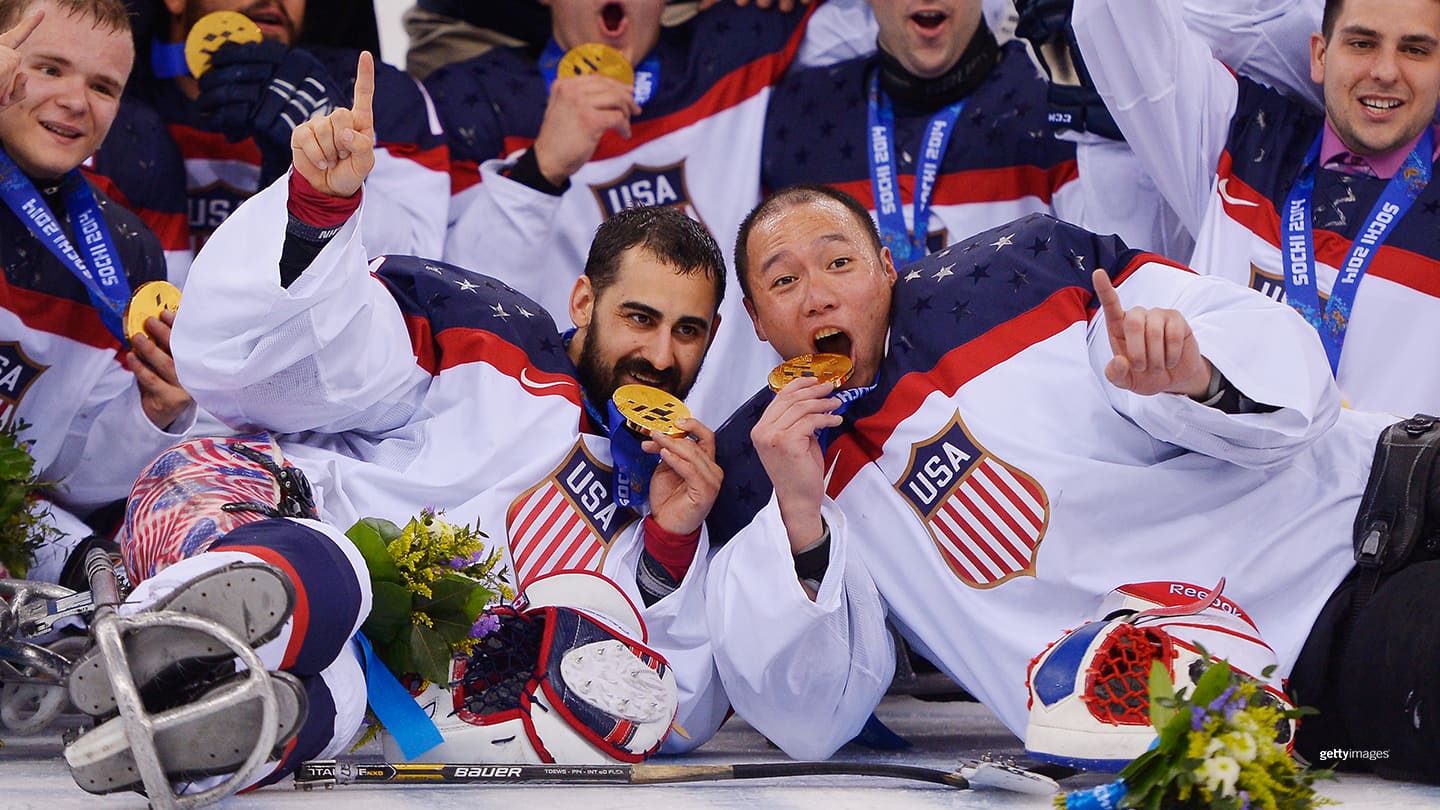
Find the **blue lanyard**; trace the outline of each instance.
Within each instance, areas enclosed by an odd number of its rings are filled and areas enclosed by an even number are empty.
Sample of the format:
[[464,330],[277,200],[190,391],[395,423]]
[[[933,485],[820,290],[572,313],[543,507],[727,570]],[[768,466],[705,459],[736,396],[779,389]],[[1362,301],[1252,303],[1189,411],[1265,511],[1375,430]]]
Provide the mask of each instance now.
[[882,242],[890,249],[897,267],[925,257],[931,198],[947,146],[964,103],[963,99],[940,110],[929,121],[921,144],[913,206],[913,232],[906,227],[900,197],[894,138],[894,115],[890,100],[879,90],[878,72],[871,79],[868,97],[868,125],[871,184]]
[[1338,273],[1326,305],[1322,311],[1316,284],[1314,238],[1312,227],[1311,201],[1323,132],[1319,134],[1307,153],[1298,178],[1287,199],[1283,215],[1283,255],[1286,266],[1286,301],[1316,329],[1322,339],[1333,374],[1337,373],[1340,356],[1359,283],[1382,244],[1425,188],[1431,177],[1434,142],[1432,130],[1427,127],[1417,144],[1385,188],[1371,210]]
[[[653,51],[635,67],[634,99],[637,104],[642,106],[649,101],[658,85],[660,76],[660,66],[658,57]],[[540,68],[546,84],[547,94],[557,76],[558,64],[566,52],[552,37],[540,57]]]
[[185,57],[185,43],[168,43],[152,38],[151,47],[151,68],[156,77],[162,79],[170,79],[191,74]]
[[63,180],[63,197],[73,231],[83,244],[86,257],[82,259],[38,190],[7,154],[0,148],[0,197],[33,234],[83,283],[106,328],[124,344],[128,342],[122,326],[122,316],[130,297],[130,288],[111,234],[88,184],[77,170],[71,170]]

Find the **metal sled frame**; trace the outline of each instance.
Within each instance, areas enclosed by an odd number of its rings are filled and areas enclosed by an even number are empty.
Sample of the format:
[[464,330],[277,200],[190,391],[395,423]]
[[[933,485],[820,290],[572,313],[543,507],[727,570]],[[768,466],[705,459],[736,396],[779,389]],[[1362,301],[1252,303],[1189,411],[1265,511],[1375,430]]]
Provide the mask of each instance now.
[[[22,706],[15,690],[6,688],[0,695],[0,725],[22,734],[36,733],[56,718],[67,704],[62,692],[73,662],[68,658],[39,644],[24,640],[25,637],[38,635],[50,630],[46,601],[74,597],[74,592],[55,584],[6,578],[0,580],[0,596],[9,604],[0,606],[0,682],[7,687],[14,685],[38,685],[59,690],[62,694],[49,706],[39,708],[28,718],[22,717]],[[51,681],[40,680],[37,675],[50,676]]]
[[[195,807],[218,801],[238,791],[263,764],[276,744],[278,729],[278,704],[266,670],[257,653],[238,635],[216,622],[173,611],[155,611],[120,617],[115,609],[119,602],[113,565],[104,553],[94,549],[86,561],[97,606],[92,624],[93,640],[107,660],[109,679],[150,807],[160,810]],[[232,650],[248,670],[245,678],[234,689],[152,715],[145,710],[130,671],[122,639],[130,631],[157,626],[179,627],[209,634]],[[199,716],[216,715],[226,709],[258,697],[263,708],[260,736],[242,767],[219,785],[198,793],[177,796],[157,754],[155,733]]]

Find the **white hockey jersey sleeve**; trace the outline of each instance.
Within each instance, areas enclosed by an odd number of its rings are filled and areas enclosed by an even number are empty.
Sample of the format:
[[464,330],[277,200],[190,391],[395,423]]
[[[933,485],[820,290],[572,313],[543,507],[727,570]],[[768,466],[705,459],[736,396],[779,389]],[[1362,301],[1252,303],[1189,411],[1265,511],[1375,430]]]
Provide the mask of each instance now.
[[856,556],[849,553],[845,515],[828,498],[821,510],[831,535],[831,555],[828,570],[813,602],[797,580],[787,536],[774,498],[713,557],[706,585],[706,606],[715,659],[727,695],[738,714],[790,756],[799,759],[825,759],[859,732],[891,683],[895,666],[895,647],[885,625],[885,608],[870,576]]
[[218,229],[196,259],[174,327],[172,346],[181,380],[200,406],[233,427],[258,428],[279,432],[364,430],[381,431],[406,423],[428,386],[431,376],[417,365],[404,317],[387,289],[373,277],[358,233],[365,202],[289,288],[280,286],[279,261],[288,219],[288,175],[247,201]]
[[1129,144],[1153,178],[1159,190],[1190,233],[1198,233],[1212,190],[1215,174],[1237,104],[1238,89],[1235,77],[1215,58],[1201,37],[1187,27],[1179,3],[1151,0],[1075,0],[1072,23],[1088,69],[1103,100]]
[[[709,544],[708,533],[702,531],[694,560],[676,590],[640,612],[646,627],[648,644],[666,657],[676,678],[679,692],[679,704],[675,722],[685,733],[671,732],[660,749],[665,753],[684,753],[697,747],[711,738],[727,717],[729,706],[714,662],[705,610],[705,584],[708,573]],[[606,556],[602,573],[620,585],[637,607],[645,604],[636,583],[636,574],[643,548],[643,522],[638,522],[617,538]]]
[[1202,354],[1246,397],[1277,409],[1262,413],[1229,414],[1181,395],[1142,396],[1116,388],[1105,379],[1104,370],[1112,356],[1103,309],[1091,321],[1088,336],[1091,364],[1113,407],[1156,439],[1246,467],[1262,469],[1283,463],[1287,457],[1319,438],[1338,418],[1341,400],[1316,332],[1291,309],[1249,289],[1217,277],[1197,276],[1168,264],[1147,261],[1116,286],[1124,307],[1173,308],[1185,315]]
[[1309,42],[1311,34],[1320,31],[1323,6],[1322,0],[1185,0],[1184,9],[1186,25],[1208,43],[1215,57],[1241,74],[1295,97],[1309,100],[1317,110],[1324,108],[1320,86],[1311,80],[1309,70]]

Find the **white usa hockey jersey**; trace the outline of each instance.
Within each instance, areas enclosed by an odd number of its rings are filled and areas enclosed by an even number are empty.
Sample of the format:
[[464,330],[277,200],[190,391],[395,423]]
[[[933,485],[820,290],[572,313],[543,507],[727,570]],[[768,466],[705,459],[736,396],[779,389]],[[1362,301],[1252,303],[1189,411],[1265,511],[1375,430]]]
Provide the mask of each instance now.
[[[1288,673],[1321,606],[1352,565],[1350,531],[1379,431],[1390,417],[1341,410],[1316,337],[1294,312],[1234,284],[1204,277],[1038,214],[958,244],[902,270],[895,291],[894,318],[876,389],[856,402],[828,445],[826,518],[832,537],[830,565],[813,603],[797,583],[785,530],[747,433],[772,395],[763,391],[722,428],[717,438],[727,479],[709,524],[712,544],[724,544],[711,561],[706,603],[718,667],[735,710],[794,757],[825,757],[857,732],[891,680],[895,656],[883,624],[887,615],[912,645],[988,706],[1019,736],[1026,726],[1028,662],[1066,631],[1092,618],[1104,594],[1127,582],[1174,581],[1209,589],[1224,575],[1225,595],[1252,617]],[[1247,395],[1280,408],[1270,414],[1229,415],[1178,395],[1140,397],[1112,387],[1102,372],[1112,353],[1088,276],[1096,266],[1109,269],[1125,306],[1172,307],[1184,313],[1205,356]]]

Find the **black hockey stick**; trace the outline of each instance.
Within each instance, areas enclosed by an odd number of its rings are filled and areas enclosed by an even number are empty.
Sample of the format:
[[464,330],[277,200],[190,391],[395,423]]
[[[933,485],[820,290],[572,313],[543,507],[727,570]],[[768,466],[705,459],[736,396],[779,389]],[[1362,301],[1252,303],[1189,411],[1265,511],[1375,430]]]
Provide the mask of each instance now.
[[631,765],[565,765],[543,764],[512,765],[433,763],[342,763],[330,760],[302,763],[294,773],[295,788],[303,789],[349,784],[505,784],[532,783],[621,784],[662,784],[717,780],[843,775],[886,777],[921,781],[963,789],[970,788],[970,781],[960,773],[916,766],[835,762],[793,762],[722,765],[665,765],[644,763]]

